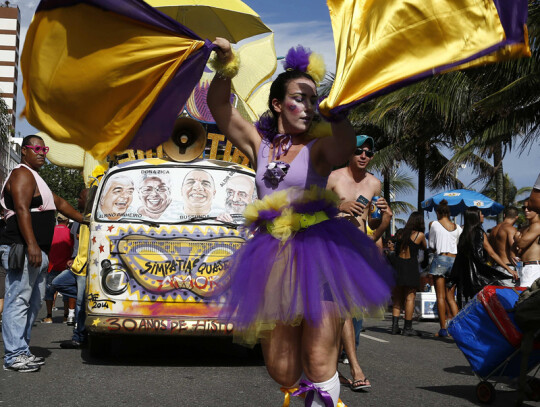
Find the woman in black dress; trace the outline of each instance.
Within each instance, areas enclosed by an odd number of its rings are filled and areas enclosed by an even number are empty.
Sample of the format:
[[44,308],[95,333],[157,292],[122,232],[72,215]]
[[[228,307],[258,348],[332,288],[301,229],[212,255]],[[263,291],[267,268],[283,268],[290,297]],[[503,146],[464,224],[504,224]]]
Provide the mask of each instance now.
[[[452,268],[448,285],[457,287],[457,294],[458,306],[461,309],[469,299],[473,297],[486,285],[502,285],[501,280],[507,279],[507,275],[491,267],[487,263],[489,258],[502,267],[517,280],[517,273],[508,267],[498,255],[489,243],[487,236],[482,227],[484,216],[478,207],[470,207],[465,210],[463,230],[458,241],[457,254]],[[453,301],[452,297],[449,301]]]
[[[417,332],[412,327],[412,318],[414,310],[416,291],[420,281],[420,277],[418,257],[418,253],[420,249],[427,250],[427,245],[424,233],[425,225],[423,214],[419,212],[412,212],[403,231],[402,238],[397,241],[395,252],[391,262],[397,272],[396,281],[396,286],[393,291],[392,324],[392,335],[401,333],[407,336],[416,336]],[[399,317],[403,307],[405,311],[405,320],[404,329],[400,331],[399,324]]]

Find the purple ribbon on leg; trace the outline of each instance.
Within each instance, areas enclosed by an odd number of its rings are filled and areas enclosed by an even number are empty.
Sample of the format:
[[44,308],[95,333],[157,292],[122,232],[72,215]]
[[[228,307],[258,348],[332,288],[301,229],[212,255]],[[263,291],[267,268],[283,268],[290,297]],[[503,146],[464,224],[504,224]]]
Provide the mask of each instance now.
[[293,393],[292,392],[292,396],[298,396],[306,392],[305,407],[311,407],[314,399],[315,393],[317,393],[326,406],[324,407],[334,407],[333,401],[329,393],[321,389],[310,382],[305,380],[301,380],[299,384],[299,389]]

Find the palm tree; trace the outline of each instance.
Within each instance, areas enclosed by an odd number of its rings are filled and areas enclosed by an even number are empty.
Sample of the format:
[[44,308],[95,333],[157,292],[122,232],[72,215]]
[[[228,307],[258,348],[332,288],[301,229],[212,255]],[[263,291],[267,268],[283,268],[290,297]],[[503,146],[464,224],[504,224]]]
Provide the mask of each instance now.
[[[355,126],[376,128],[381,136],[378,140],[380,161],[386,161],[381,171],[386,179],[394,164],[402,161],[418,172],[418,208],[425,197],[426,184],[433,189],[464,186],[456,176],[460,164],[467,164],[477,175],[476,180],[490,180],[497,174],[497,200],[502,202],[503,190],[503,173],[502,160],[506,152],[517,142],[521,151],[531,147],[538,136],[540,96],[538,89],[540,81],[539,69],[539,28],[540,2],[533,0],[529,3],[529,17],[528,28],[533,58],[516,60],[466,71],[460,71],[432,78],[378,98],[359,106],[351,112],[350,118]],[[449,160],[442,153],[444,147],[455,151]],[[331,74],[326,85],[334,80]],[[486,160],[493,157],[493,166]],[[385,197],[389,191],[385,182]]]
[[[479,173],[479,179],[495,180],[496,193],[494,198],[501,203],[505,196],[505,184],[503,168],[503,159],[507,151],[517,145],[521,153],[529,149],[537,142],[540,119],[540,68],[539,42],[540,38],[540,1],[529,1],[528,33],[532,51],[532,58],[514,60],[478,69],[471,72],[475,102],[472,104],[468,121],[471,135],[468,143],[457,150],[454,161],[458,162],[476,151],[482,156],[493,157],[492,170]],[[503,220],[500,214],[499,221]]]
[[[384,145],[380,152],[384,152],[384,158],[386,167],[389,171],[395,163],[402,161],[418,173],[418,210],[421,210],[421,203],[425,198],[425,189],[427,185],[432,189],[463,185],[454,174],[444,177],[438,176],[439,170],[447,164],[448,160],[442,152],[442,148],[449,148],[454,144],[454,139],[460,135],[458,127],[459,121],[455,119],[457,102],[450,102],[460,98],[460,87],[447,87],[449,94],[440,95],[438,84],[442,78],[432,78],[370,101],[354,110],[351,117],[356,125],[363,126],[376,126],[383,135]],[[456,130],[448,131],[449,127]],[[452,133],[452,137],[447,136]]]
[[[513,205],[514,206],[519,206],[517,197],[530,193],[533,187],[525,187],[518,189],[515,185],[513,181],[510,177],[508,173],[505,173],[503,178],[504,192],[503,199],[499,202],[505,206]],[[495,199],[497,193],[496,186],[496,180],[491,178],[491,181],[487,183],[481,193],[492,199]]]

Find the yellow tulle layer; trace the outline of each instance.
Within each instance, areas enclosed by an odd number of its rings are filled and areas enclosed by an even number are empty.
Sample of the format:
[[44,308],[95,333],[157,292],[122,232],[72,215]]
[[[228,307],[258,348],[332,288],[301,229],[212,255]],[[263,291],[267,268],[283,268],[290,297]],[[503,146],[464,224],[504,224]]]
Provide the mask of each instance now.
[[273,193],[249,205],[244,212],[244,216],[246,220],[246,225],[250,226],[257,222],[261,221],[260,213],[263,211],[278,211],[280,214],[272,219],[263,221],[266,227],[266,231],[277,239],[284,241],[292,237],[294,233],[313,225],[329,219],[328,215],[323,211],[318,211],[311,213],[299,213],[290,205],[294,204],[302,204],[315,201],[323,201],[330,205],[337,205],[339,198],[334,192],[315,186],[311,186],[309,190],[304,190],[297,188],[293,188]]

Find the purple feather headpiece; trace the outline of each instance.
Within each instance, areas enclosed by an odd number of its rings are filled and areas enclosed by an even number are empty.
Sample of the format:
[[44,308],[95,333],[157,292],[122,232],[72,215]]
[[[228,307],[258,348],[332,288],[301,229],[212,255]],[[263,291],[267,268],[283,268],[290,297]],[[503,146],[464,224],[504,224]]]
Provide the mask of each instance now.
[[309,48],[306,48],[300,45],[295,48],[290,48],[283,62],[283,66],[285,70],[299,70],[303,72],[307,72],[307,68],[309,64],[309,58],[312,52]]

